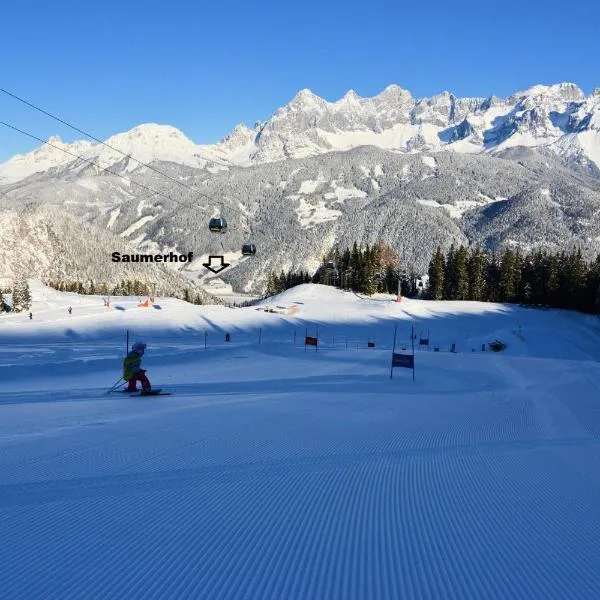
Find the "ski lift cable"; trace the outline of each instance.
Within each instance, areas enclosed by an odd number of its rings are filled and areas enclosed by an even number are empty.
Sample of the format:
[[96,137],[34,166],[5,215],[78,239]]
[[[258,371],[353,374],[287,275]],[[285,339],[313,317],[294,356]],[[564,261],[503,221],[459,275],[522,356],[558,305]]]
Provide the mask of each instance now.
[[[118,176],[129,181],[133,184],[144,189],[153,195],[151,196],[158,195],[184,207],[191,208],[196,208],[190,204],[183,203],[178,201],[164,193],[157,191],[143,184],[137,182],[131,178],[117,172],[112,171],[108,168],[102,167],[97,163],[91,160],[78,155],[67,150],[42,139],[32,134],[18,128],[3,121],[0,121],[0,124],[51,147],[57,149],[78,159],[88,163],[112,175]],[[207,198],[212,199],[207,196]]]
[[[124,152],[112,146],[68,122],[22,98],[3,88],[0,88],[0,92],[5,94],[28,106],[41,113],[46,115],[60,123],[116,152],[153,171],[186,188],[191,191],[204,195],[197,189],[182,182],[152,166],[137,159],[131,155]],[[229,168],[234,165],[230,162],[227,164],[211,159],[204,159],[208,162],[211,162],[215,164]]]

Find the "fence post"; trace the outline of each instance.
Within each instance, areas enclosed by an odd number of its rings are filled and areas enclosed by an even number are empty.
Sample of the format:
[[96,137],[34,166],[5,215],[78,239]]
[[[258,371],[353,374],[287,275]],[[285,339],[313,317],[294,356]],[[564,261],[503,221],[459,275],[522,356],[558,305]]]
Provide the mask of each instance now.
[[129,331],[127,328],[126,335],[126,357],[129,353]]
[[259,328],[259,334],[258,343],[260,346],[261,342],[261,338],[262,328]]

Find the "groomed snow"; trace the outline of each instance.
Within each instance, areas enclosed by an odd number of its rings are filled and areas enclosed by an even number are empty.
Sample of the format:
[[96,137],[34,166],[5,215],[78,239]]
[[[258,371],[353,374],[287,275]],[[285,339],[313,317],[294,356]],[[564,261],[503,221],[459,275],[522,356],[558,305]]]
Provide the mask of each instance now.
[[[317,285],[300,286],[247,309],[191,305],[173,299],[155,298],[160,309],[138,307],[138,298],[113,298],[107,309],[100,298],[62,294],[33,283],[33,320],[22,314],[0,315],[0,585],[2,600],[183,598],[322,599],[593,600],[600,588],[600,470],[600,330],[597,317],[493,304],[407,300],[397,304],[384,295],[369,299]],[[126,330],[149,345],[143,362],[154,385],[175,392],[172,396],[140,398],[104,393],[119,377]],[[393,326],[398,326],[397,350],[410,349],[409,333],[413,325],[419,338],[429,333],[430,349],[417,350],[415,383],[410,370],[397,368],[389,379]],[[481,352],[481,345],[498,338],[509,344],[503,353]],[[302,346],[305,333],[319,336],[319,351]],[[265,306],[297,310],[294,316],[264,312]]]

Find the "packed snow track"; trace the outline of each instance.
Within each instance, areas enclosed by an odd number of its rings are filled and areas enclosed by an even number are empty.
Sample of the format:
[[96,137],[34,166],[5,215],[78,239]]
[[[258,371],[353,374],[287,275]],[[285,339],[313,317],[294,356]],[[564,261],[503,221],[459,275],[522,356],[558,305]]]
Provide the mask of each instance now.
[[[33,312],[46,324],[20,342],[8,321],[0,358],[0,591],[3,600],[100,599],[312,599],[597,600],[600,587],[600,334],[592,319],[560,311],[537,311],[471,303],[368,302],[319,286],[301,286],[273,302],[299,302],[300,314],[290,317],[246,309],[196,307],[165,300],[154,329],[146,328],[147,353],[143,361],[154,384],[174,392],[173,396],[138,398],[104,392],[118,376],[121,352],[113,346],[109,318],[87,343],[74,346],[52,342],[63,326],[56,315],[58,303]],[[409,370],[397,368],[390,380],[390,351],[394,324],[405,334],[413,324],[440,340],[441,352],[417,351],[415,383]],[[190,321],[209,310],[212,327],[237,328],[230,345],[191,343],[177,323],[187,310]],[[379,337],[375,349],[327,347],[327,338],[352,334]],[[303,333],[319,319],[323,347],[317,352],[292,343],[291,330]],[[81,336],[99,321],[87,298],[69,327]],[[502,337],[510,343],[504,353],[476,351],[487,337]],[[456,354],[442,350],[455,340],[460,345]],[[254,327],[263,327],[260,346],[255,340]]]

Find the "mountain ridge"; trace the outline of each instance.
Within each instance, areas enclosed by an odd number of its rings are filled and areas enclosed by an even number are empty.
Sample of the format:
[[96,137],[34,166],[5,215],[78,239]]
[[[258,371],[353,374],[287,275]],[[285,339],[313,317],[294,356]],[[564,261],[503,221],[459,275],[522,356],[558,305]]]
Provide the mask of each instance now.
[[[240,122],[230,133],[215,144],[197,144],[173,126],[150,123],[139,125],[126,132],[111,136],[104,143],[145,163],[160,160],[200,168],[219,162],[240,166],[311,156],[369,145],[400,152],[452,150],[461,153],[486,153],[517,145],[547,147],[567,159],[586,160],[600,169],[600,87],[587,96],[575,83],[563,82],[551,85],[538,84],[504,98],[496,96],[460,98],[447,91],[428,97],[416,98],[407,90],[395,84],[388,85],[382,92],[371,97],[362,97],[350,89],[338,100],[328,101],[306,88],[299,90],[289,103],[279,108],[263,123],[257,122],[252,128]],[[0,165],[0,185],[14,184],[30,175],[72,165],[78,161],[56,149],[42,146],[27,154],[15,156]],[[116,167],[123,172],[131,172],[140,165],[135,161],[123,164],[124,155],[96,143],[84,140],[66,144],[53,135],[48,142],[95,162],[101,168]]]

